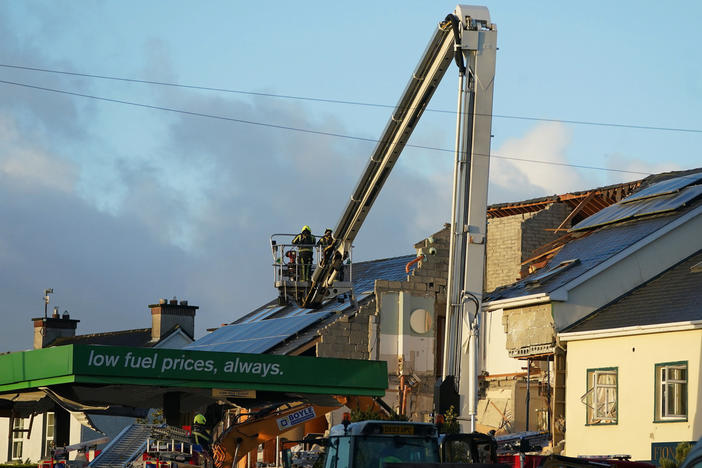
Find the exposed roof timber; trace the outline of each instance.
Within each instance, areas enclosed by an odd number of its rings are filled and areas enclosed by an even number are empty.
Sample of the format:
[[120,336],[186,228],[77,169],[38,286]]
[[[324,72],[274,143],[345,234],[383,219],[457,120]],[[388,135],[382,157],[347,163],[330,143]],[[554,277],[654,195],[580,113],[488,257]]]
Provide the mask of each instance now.
[[581,200],[578,204],[571,212],[556,229],[556,232],[560,230],[572,220],[578,213],[584,209],[586,205],[594,199],[596,195],[594,191],[589,192],[587,196]]
[[587,216],[595,213],[605,207],[617,202],[630,194],[642,184],[642,180],[630,182],[579,192],[575,192],[558,195],[554,195],[520,202],[499,204],[488,207],[487,214],[488,218],[496,218],[539,211],[551,204],[559,202],[565,203],[574,208],[578,206],[584,199],[590,197],[590,200],[581,208],[581,212]]
[[567,233],[554,240],[550,242],[541,246],[533,251],[533,256],[530,258],[522,262],[521,265],[525,265],[529,263],[537,260],[541,258],[550,254],[556,253],[558,250],[575,237],[572,233]]

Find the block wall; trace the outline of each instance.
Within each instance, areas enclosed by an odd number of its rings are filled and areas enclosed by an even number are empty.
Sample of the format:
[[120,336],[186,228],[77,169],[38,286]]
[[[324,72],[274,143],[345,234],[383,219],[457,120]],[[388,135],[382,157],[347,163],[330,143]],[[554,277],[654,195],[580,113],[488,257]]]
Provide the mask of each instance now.
[[317,357],[323,357],[357,359],[369,359],[369,322],[371,315],[375,315],[375,299],[359,307],[358,312],[352,315],[341,315],[338,320],[320,330],[320,341],[317,345]]
[[521,262],[530,258],[533,254],[534,250],[554,240],[564,233],[553,232],[568,215],[571,210],[568,205],[561,203],[555,203],[538,212],[521,214],[488,220],[486,254],[486,267],[485,290],[489,292],[501,286],[508,285],[520,279]]

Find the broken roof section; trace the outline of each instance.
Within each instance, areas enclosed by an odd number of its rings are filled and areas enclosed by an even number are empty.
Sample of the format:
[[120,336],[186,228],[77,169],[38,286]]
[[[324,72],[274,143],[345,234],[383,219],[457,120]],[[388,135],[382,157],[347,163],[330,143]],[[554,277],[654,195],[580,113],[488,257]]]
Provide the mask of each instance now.
[[372,300],[375,280],[402,281],[406,279],[405,267],[408,262],[416,258],[415,254],[392,258],[360,262],[353,265],[353,300],[347,298],[327,300],[320,309],[304,309],[292,303],[281,307],[276,299],[261,307],[195,341],[185,348],[193,350],[285,354],[303,345],[316,337],[316,331],[335,320],[342,314],[350,314],[357,310],[358,306]]
[[688,171],[656,175],[644,179],[641,190],[577,224],[547,252],[552,256],[544,268],[511,285],[497,289],[488,295],[486,301],[495,301],[542,293],[550,294],[669,224],[700,205],[702,196],[702,168]]
[[677,177],[652,184],[617,203],[610,206],[587,218],[573,227],[571,231],[580,231],[636,218],[675,211],[698,198],[702,193],[702,185],[698,185],[702,177],[702,172]]
[[698,321],[702,320],[702,287],[702,273],[696,267],[702,260],[702,249],[691,256],[647,282],[638,287],[565,329],[562,333],[577,333],[613,329]]
[[549,196],[522,201],[497,204],[489,206],[487,212],[488,218],[497,218],[540,211],[554,203],[565,203],[573,210],[571,219],[576,222],[592,215],[606,207],[623,199],[640,187],[645,179],[625,183],[610,185],[589,190]]

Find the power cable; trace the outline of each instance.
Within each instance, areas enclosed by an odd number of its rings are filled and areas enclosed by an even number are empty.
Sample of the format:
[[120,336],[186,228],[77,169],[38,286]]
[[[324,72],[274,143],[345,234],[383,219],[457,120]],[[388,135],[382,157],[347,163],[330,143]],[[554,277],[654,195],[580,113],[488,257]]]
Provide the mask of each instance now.
[[[378,139],[360,137],[331,132],[313,130],[235,118],[184,110],[117,99],[103,97],[57,89],[4,80],[0,80],[0,83],[32,89],[80,97],[96,100],[132,106],[156,110],[160,110],[193,116],[210,118],[238,123],[318,135],[334,137],[366,142],[379,143]],[[538,160],[508,156],[480,154],[476,153],[477,156],[517,161],[595,170],[626,173],[641,175],[650,175],[650,173],[629,170],[615,169]],[[406,144],[405,147],[443,152],[454,153],[456,150],[429,146]]]
[[[393,105],[356,101],[320,98],[270,93],[248,91],[214,87],[137,79],[85,73],[73,72],[43,68],[23,66],[0,63],[0,67],[67,75],[110,80],[190,89],[266,97],[349,105],[380,108],[389,108],[394,109],[398,107]],[[529,121],[553,122],[577,125],[595,126],[644,130],[690,133],[702,133],[702,129],[697,129],[655,126],[576,120],[561,119],[499,114],[492,114],[492,118],[498,118]],[[424,112],[455,114],[455,111],[440,109],[427,108]],[[488,114],[475,114],[479,116]]]

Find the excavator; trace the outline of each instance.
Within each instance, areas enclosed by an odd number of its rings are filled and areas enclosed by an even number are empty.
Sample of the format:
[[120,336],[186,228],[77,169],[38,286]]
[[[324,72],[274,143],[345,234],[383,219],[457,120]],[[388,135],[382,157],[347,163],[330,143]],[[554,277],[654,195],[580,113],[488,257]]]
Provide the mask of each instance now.
[[[458,405],[460,412],[470,416],[470,433],[475,430],[477,403],[477,345],[479,312],[482,298],[485,250],[487,195],[497,32],[486,7],[460,5],[440,22],[398,102],[333,232],[332,241],[316,254],[317,261],[309,279],[301,275],[295,256],[296,245],[285,241],[285,234],[271,236],[271,246],[274,260],[275,282],[281,303],[293,301],[303,308],[317,309],[326,301],[351,291],[351,272],[348,265],[354,240],[411,135],[451,63],[455,61],[458,71],[458,93],[448,282],[446,319],[447,327],[441,395],[449,395],[437,403],[437,412],[445,413],[449,403]],[[227,429],[214,444],[214,458],[217,468],[230,468],[257,444],[284,433],[289,428],[279,423],[294,413],[313,411],[317,416],[335,407],[314,407],[298,401],[298,406],[277,408],[265,415],[257,416]],[[410,422],[398,428],[370,424],[365,430],[399,430],[387,441],[428,430]],[[341,465],[353,467],[352,460],[345,460]],[[460,360],[467,350],[469,360]],[[459,375],[468,376],[465,380],[458,379]]]

